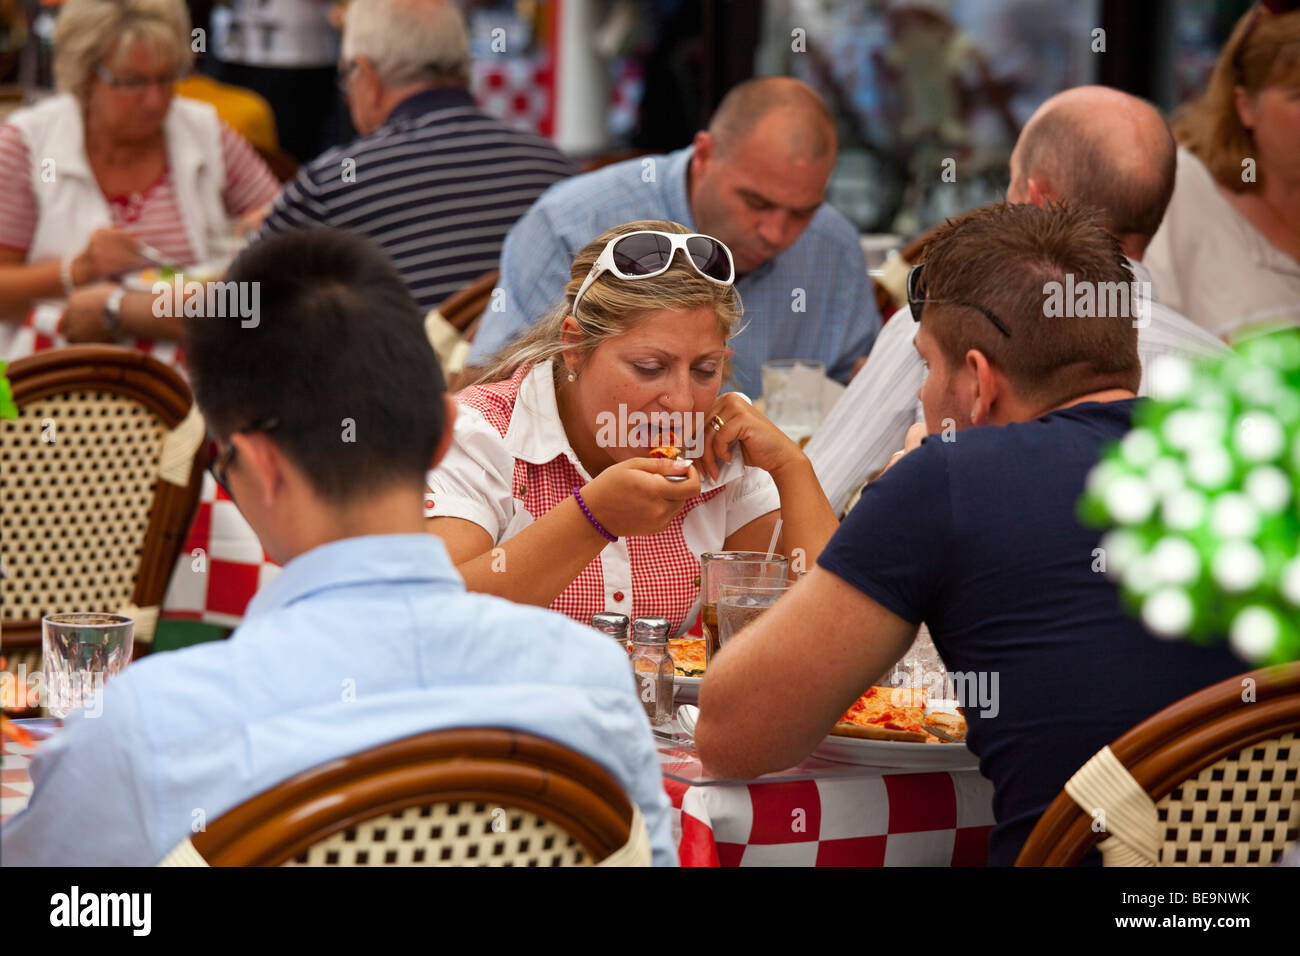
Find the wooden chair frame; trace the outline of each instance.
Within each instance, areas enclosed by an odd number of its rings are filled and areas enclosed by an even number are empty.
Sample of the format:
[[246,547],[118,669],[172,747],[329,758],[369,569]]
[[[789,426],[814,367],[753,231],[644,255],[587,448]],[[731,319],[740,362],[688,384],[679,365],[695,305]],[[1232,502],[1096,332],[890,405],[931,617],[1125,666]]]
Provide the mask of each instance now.
[[[155,359],[135,350],[105,345],[74,346],[36,354],[10,362],[7,372],[21,417],[26,404],[48,396],[81,390],[98,390],[126,396],[142,404],[161,419],[168,428],[175,428],[188,414],[194,400],[188,386],[178,373]],[[198,502],[207,455],[206,443],[201,442],[191,470],[189,484],[183,488],[159,478],[154,489],[154,495],[132,599],[137,608],[161,606],[175,563],[187,535]],[[4,644],[14,647],[41,646],[40,619],[4,621]]]
[[[1140,786],[1157,802],[1208,766],[1257,742],[1300,730],[1300,661],[1245,673],[1213,685],[1163,709],[1110,744],[1111,750]],[[1107,834],[1094,831],[1092,818],[1063,790],[1050,804],[1031,833],[1017,859],[1016,866],[1076,866]],[[1242,702],[1246,679],[1254,681],[1254,702]]]
[[493,270],[477,278],[454,293],[437,306],[437,310],[450,325],[460,332],[466,341],[472,341],[478,326],[478,321],[489,304],[499,279],[499,271]]
[[518,731],[490,727],[433,731],[407,737],[329,762],[277,785],[221,815],[190,841],[209,866],[275,866],[293,859],[323,839],[380,816],[431,803],[470,801],[513,807],[549,819],[573,836],[596,862],[628,842],[634,809],[613,777],[592,760],[550,740]]

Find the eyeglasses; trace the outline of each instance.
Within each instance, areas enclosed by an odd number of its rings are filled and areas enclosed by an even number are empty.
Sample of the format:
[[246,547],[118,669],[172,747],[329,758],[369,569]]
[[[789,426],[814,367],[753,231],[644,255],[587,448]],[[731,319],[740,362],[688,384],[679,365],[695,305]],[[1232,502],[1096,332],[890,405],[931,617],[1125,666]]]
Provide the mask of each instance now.
[[[237,449],[233,443],[226,445],[223,450],[220,442],[209,433],[208,442],[208,471],[219,486],[234,501],[234,496],[227,483],[228,471],[235,458]],[[271,416],[263,419],[257,424],[231,432],[232,436],[236,434],[247,434],[260,431],[269,432],[278,427],[280,423],[277,417]]]
[[677,251],[685,251],[687,260],[700,275],[717,285],[732,286],[735,278],[734,262],[728,248],[720,240],[701,234],[673,234],[655,231],[637,231],[617,237],[607,244],[592,267],[574,299],[573,310],[576,316],[579,301],[595,280],[608,271],[625,280],[652,278],[667,272]]
[[177,81],[188,75],[188,71],[181,71],[154,78],[124,77],[118,76],[102,65],[96,68],[96,75],[112,88],[119,91],[138,94],[152,86],[159,86],[167,90],[171,89]]
[[912,267],[908,274],[907,283],[907,299],[913,320],[919,323],[925,303],[956,305],[976,310],[985,315],[1004,336],[1011,338],[1011,333],[1007,328],[991,311],[979,305],[958,300],[938,300],[925,298],[924,292],[921,287],[923,262]]

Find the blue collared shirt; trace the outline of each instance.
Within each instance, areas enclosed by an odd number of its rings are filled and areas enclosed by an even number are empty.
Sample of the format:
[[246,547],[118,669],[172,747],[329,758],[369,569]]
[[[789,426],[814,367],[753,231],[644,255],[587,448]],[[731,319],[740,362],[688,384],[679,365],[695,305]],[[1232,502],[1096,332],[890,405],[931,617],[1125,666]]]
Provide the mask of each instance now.
[[102,716],[70,715],[64,729],[41,746],[30,764],[34,790],[29,807],[3,827],[0,860],[7,865],[154,865],[175,845],[230,808],[286,778],[331,759],[431,729],[484,726],[513,728],[556,740],[596,760],[614,776],[645,815],[656,865],[674,865],[670,812],[648,721],[637,697],[626,654],[607,638],[556,613],[466,591],[440,540],[429,534],[374,536],[333,541],[293,559],[251,602],[243,623],[230,639],[144,658],[105,685]]
[[[800,358],[824,362],[829,377],[847,383],[855,361],[868,353],[881,324],[856,230],[842,215],[823,202],[800,237],[788,250],[737,280],[744,309],[743,331],[730,343],[735,352],[733,386],[753,397],[761,394],[761,364],[770,359]],[[693,149],[688,147],[665,156],[636,158],[552,185],[509,232],[502,252],[500,286],[505,292],[483,315],[466,364],[484,366],[494,353],[561,303],[575,254],[606,229],[635,220],[664,218],[696,229],[687,196],[687,173]]]

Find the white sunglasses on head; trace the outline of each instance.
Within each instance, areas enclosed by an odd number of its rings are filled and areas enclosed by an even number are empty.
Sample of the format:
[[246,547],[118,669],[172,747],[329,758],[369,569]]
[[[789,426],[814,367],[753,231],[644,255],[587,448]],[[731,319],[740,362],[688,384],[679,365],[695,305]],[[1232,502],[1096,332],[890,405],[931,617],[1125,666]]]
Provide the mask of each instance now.
[[729,249],[720,240],[703,234],[674,234],[648,230],[628,233],[615,238],[606,245],[593,265],[574,299],[573,310],[576,316],[579,301],[595,280],[608,271],[623,279],[632,280],[656,277],[668,271],[678,250],[685,251],[687,260],[700,275],[717,285],[732,286],[735,278],[734,262]]

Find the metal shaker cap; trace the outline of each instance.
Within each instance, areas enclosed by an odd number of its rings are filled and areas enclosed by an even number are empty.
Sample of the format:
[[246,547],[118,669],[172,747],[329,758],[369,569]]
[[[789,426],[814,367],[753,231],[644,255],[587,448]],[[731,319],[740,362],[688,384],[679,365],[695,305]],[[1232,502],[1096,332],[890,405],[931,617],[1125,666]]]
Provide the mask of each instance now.
[[632,626],[633,639],[635,643],[666,643],[668,638],[669,621],[661,617],[638,617],[632,621]]
[[629,622],[627,615],[616,613],[605,612],[592,615],[591,626],[597,630],[616,637],[625,638],[628,632]]

